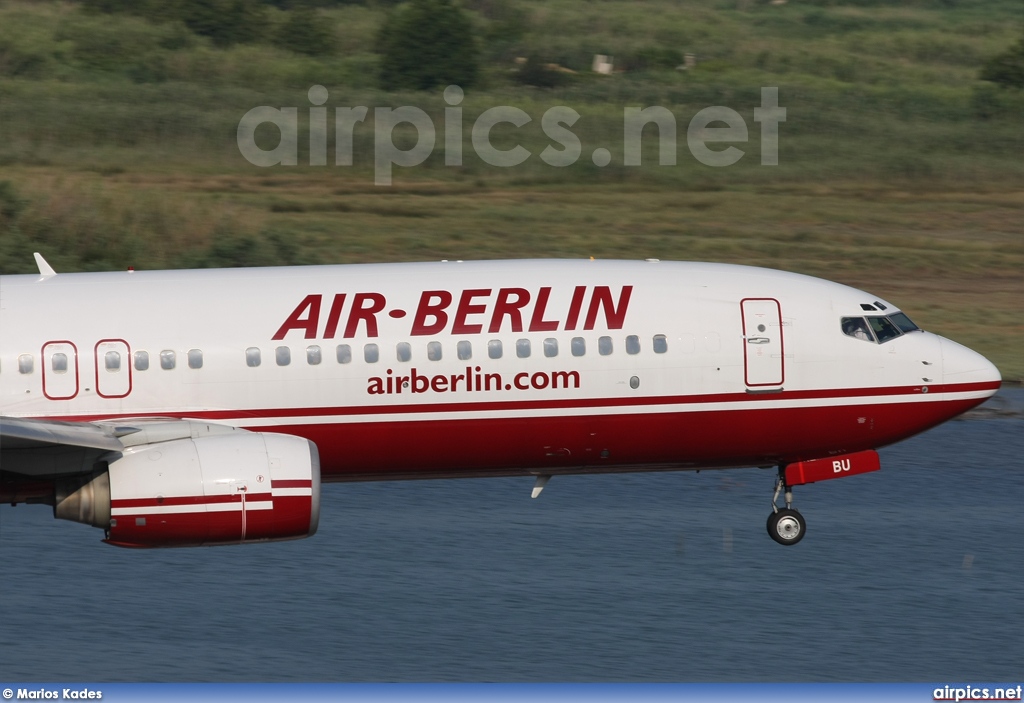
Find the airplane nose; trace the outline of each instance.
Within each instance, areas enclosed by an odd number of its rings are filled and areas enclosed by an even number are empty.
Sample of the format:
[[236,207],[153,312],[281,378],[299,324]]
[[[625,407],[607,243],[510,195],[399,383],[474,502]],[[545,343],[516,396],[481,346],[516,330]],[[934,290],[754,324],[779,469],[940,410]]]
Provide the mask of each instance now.
[[[945,338],[940,338],[943,367],[944,384],[974,384],[979,383],[998,384],[1002,381],[1000,371],[984,356],[964,346]],[[998,389],[998,385],[994,385],[989,395],[994,395]]]

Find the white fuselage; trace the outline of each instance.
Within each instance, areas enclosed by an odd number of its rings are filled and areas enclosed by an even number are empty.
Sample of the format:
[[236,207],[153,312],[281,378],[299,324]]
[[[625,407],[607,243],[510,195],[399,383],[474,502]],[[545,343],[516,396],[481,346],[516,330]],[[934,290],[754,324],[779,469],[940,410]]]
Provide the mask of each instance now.
[[841,319],[891,315],[897,307],[857,289],[801,275],[731,265],[661,262],[505,261],[14,276],[0,277],[0,416],[86,421],[151,416],[200,419],[239,427],[299,435],[317,443],[325,480],[716,467],[785,463],[881,446],[909,436],[976,405],[998,389],[999,373],[984,357],[938,336],[915,329],[879,344],[844,334]]

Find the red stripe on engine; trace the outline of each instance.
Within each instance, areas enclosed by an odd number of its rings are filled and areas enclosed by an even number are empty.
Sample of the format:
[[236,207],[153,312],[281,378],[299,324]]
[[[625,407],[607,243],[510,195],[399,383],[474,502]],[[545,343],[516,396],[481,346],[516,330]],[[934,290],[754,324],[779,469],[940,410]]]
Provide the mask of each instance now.
[[108,544],[125,547],[159,547],[192,546],[299,538],[307,535],[310,529],[311,497],[275,498],[274,510],[245,511],[243,540],[243,517],[241,511],[184,513],[153,515],[118,515],[109,532]]
[[308,479],[273,479],[271,482],[272,489],[297,488],[312,488],[312,481]]
[[[162,506],[202,505],[210,505],[242,502],[242,493],[235,494],[204,496],[178,496],[147,498],[116,499],[111,501],[111,508],[132,508]],[[248,493],[244,495],[247,502],[268,501],[274,499],[271,493]]]

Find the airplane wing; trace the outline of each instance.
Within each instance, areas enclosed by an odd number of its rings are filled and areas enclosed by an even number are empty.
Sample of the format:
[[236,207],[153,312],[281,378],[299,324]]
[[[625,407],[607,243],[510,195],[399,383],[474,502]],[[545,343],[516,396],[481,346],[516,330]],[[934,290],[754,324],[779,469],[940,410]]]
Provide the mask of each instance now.
[[118,437],[136,431],[135,428],[117,428],[89,423],[80,423],[0,417],[0,451],[11,449],[27,449],[60,446],[69,446],[116,451],[124,450],[124,445]]
[[246,431],[223,425],[195,420],[161,417],[133,418],[128,426],[123,421],[73,422],[18,418],[0,416],[0,472],[12,473],[41,478],[87,473],[95,471],[95,461],[107,455],[118,454],[130,447],[182,439]]
[[66,422],[16,418],[0,416],[0,475],[15,474],[40,480],[84,474],[94,471],[95,464],[103,455],[122,452],[126,446],[119,437],[134,432],[134,428],[127,428],[82,422]]

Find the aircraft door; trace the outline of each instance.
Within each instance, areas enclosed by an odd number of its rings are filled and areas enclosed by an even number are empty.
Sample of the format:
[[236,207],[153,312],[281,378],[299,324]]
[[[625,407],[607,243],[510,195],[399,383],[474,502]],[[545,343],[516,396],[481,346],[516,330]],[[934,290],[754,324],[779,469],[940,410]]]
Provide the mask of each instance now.
[[130,351],[129,345],[124,340],[116,339],[106,339],[98,342],[95,347],[96,392],[102,398],[124,398],[131,392],[132,384],[132,373]]
[[781,306],[777,300],[769,298],[748,298],[741,301],[743,332],[745,384],[751,387],[780,386],[784,380],[784,348]]
[[48,342],[42,347],[41,360],[41,368],[44,397],[51,400],[68,400],[76,397],[79,391],[79,373],[77,348],[72,342],[65,340]]

